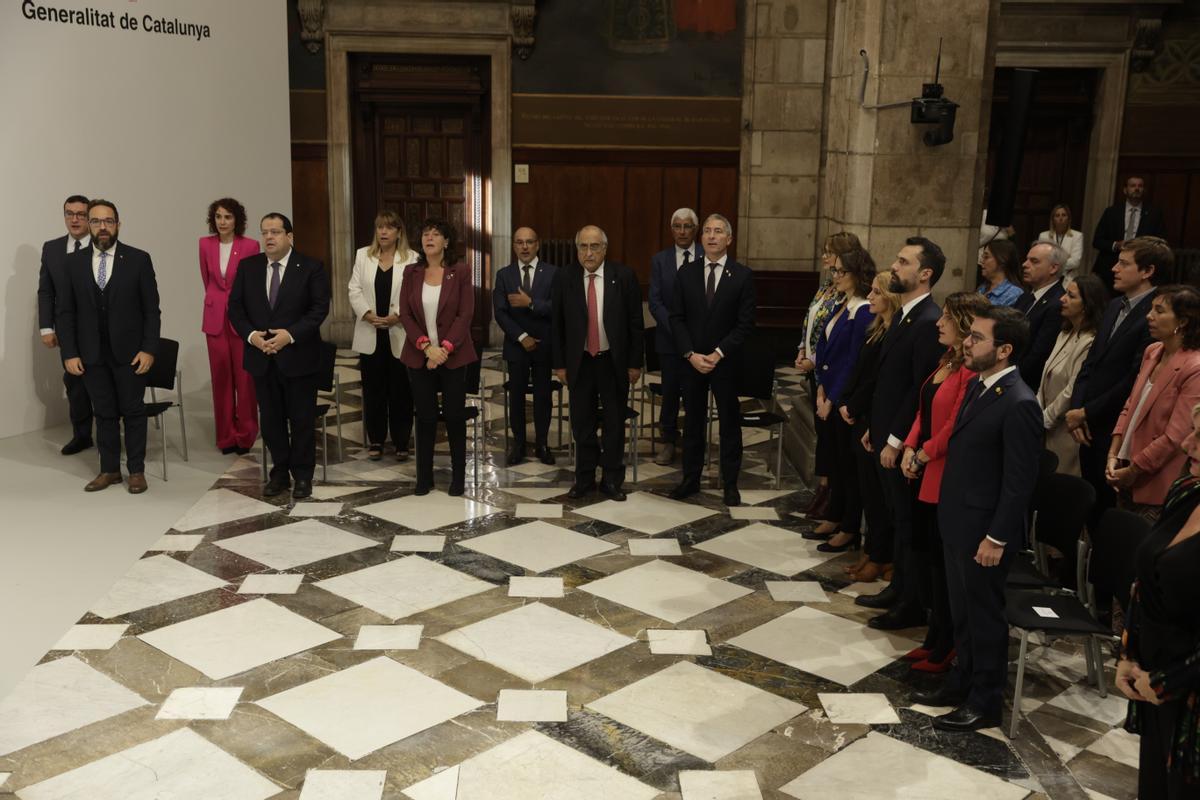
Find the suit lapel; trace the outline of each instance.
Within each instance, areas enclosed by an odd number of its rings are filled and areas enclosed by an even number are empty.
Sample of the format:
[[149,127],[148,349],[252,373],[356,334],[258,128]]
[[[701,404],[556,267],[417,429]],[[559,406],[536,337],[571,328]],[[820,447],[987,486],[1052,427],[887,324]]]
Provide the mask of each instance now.
[[1173,383],[1181,367],[1181,356],[1184,351],[1179,350],[1161,367],[1144,406],[1145,410],[1142,415],[1143,420],[1147,415],[1159,396],[1169,384]]
[[727,259],[720,279],[716,287],[712,304],[710,310],[715,309],[720,301],[734,290],[727,288],[734,279],[736,263],[731,259]]
[[450,268],[445,268],[443,274],[443,279],[439,296],[437,308],[437,315],[440,319],[443,310],[448,302],[451,291],[455,289],[457,285],[457,280],[454,276],[454,271]]
[[293,286],[298,286],[304,277],[300,274],[302,268],[299,262],[298,254],[293,248],[284,267],[279,293],[276,299],[276,307],[278,307],[286,292],[290,292]]
[[[956,433],[973,420],[994,403],[998,402],[1003,395],[1008,391],[1015,378],[1019,376],[1019,370],[1013,370],[1007,374],[973,401],[969,406],[964,407],[955,425],[953,433]],[[971,397],[976,392],[980,379],[977,375],[968,385],[967,397]]]

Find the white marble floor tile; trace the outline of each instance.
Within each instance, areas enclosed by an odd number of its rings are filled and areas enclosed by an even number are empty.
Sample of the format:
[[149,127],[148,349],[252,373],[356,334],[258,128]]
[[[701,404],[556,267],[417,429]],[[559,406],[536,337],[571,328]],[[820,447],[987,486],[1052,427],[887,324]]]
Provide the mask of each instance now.
[[830,602],[823,587],[817,581],[764,581],[773,601],[786,602],[824,603]]
[[817,693],[828,720],[837,724],[898,724],[902,721],[883,693]]
[[276,570],[286,570],[379,545],[377,541],[343,530],[317,520],[307,519],[281,526],[217,541],[213,544]]
[[683,770],[677,773],[683,800],[763,800],[755,772],[751,770],[720,771]]
[[261,597],[143,634],[139,638],[171,656],[199,670],[211,679],[220,680],[264,664],[340,638],[339,634]]
[[1061,741],[1061,740],[1042,734],[1045,741],[1059,758],[1063,764],[1067,763],[1077,755],[1084,749],[1082,746]]
[[463,497],[452,497],[439,490],[424,496],[409,495],[359,507],[357,511],[421,532],[427,532],[443,526],[457,524],[481,517],[500,512],[500,509]]
[[1140,751],[1140,737],[1119,728],[1113,728],[1086,748],[1090,752],[1106,757],[1135,769],[1139,769]]
[[698,630],[648,629],[646,633],[650,650],[653,654],[664,655],[711,655],[711,648],[708,643],[706,631]]
[[461,546],[519,566],[534,572],[543,572],[582,559],[615,549],[618,545],[542,521],[536,521],[481,536],[461,541]]
[[306,774],[299,800],[381,800],[387,773],[386,770],[324,770],[310,769]]
[[557,471],[560,467],[557,465],[546,465],[535,459],[536,460],[528,460],[519,465],[511,467],[505,467],[508,471],[528,476],[539,476],[549,472]]
[[558,496],[565,494],[570,488],[566,486],[560,487],[531,488],[519,487],[507,487],[503,489],[504,491],[517,496],[538,503],[544,502]]
[[413,800],[576,800],[651,800],[659,795],[659,791],[536,731],[530,730],[425,780],[407,787],[403,793]]
[[125,624],[77,624],[67,631],[50,650],[108,650],[116,644],[129,626]]
[[238,594],[295,594],[299,589],[305,577],[301,574],[250,574],[245,577],[238,589]]
[[1084,792],[1089,799],[1090,800],[1114,800],[1110,796],[1090,789],[1084,788]]
[[729,583],[666,561],[655,560],[578,587],[583,590],[675,624],[752,592],[749,588]]
[[335,517],[341,514],[344,504],[339,502],[301,502],[295,504],[289,513],[291,517],[309,518],[320,517]]
[[803,606],[728,641],[731,644],[840,684],[848,686],[877,671],[913,648],[913,641],[888,632],[874,630],[858,622],[820,611],[808,606]]
[[879,580],[874,582],[854,582],[838,590],[838,592],[852,598],[856,598],[863,595],[873,595],[880,592],[889,585],[888,581]]
[[953,710],[955,707],[947,706],[933,706],[915,703],[907,707],[916,712],[932,717],[940,716]]
[[446,536],[435,534],[401,534],[393,537],[390,547],[390,552],[427,552],[440,553],[445,549]]
[[367,625],[361,626],[353,647],[354,650],[414,650],[419,648],[422,633],[424,625],[418,624],[410,625]]
[[753,521],[778,521],[780,518],[776,510],[772,507],[749,506],[748,505],[729,507],[729,513],[731,518],[736,520]]
[[376,750],[479,707],[479,701],[384,656],[373,659],[260,700],[256,703],[353,760],[361,758]]
[[563,578],[559,577],[541,577],[511,576],[509,582],[508,596],[513,597],[546,598],[555,598],[564,596]]
[[[551,477],[549,474],[544,476],[538,476],[521,478],[516,481],[517,483],[526,484],[541,484],[547,482]],[[569,490],[569,488],[564,490],[565,491]]]
[[190,719],[225,720],[230,716],[242,694],[244,687],[186,687],[173,690],[163,703],[155,718],[160,720],[169,719]]
[[532,603],[436,637],[440,641],[516,676],[535,684],[633,643],[633,639],[540,603]]
[[148,704],[142,697],[72,655],[33,667],[7,697],[0,699],[0,757],[37,743]]
[[828,800],[832,798],[919,798],[923,800],[1019,800],[1029,793],[1025,788],[882,734],[871,732],[818,764],[779,789],[785,794],[803,800]]
[[671,745],[711,762],[716,761],[806,710],[804,706],[689,662],[680,662],[591,703],[587,707]]
[[[751,505],[758,505],[762,503],[775,500],[793,493],[794,490],[741,489],[740,493],[743,503]],[[723,497],[723,491],[719,489],[706,489],[703,493],[719,498]]]
[[779,527],[761,523],[755,523],[696,545],[698,549],[778,574],[791,576],[813,568],[837,556],[837,554],[823,553],[815,549],[819,542],[806,540],[799,534]]
[[354,486],[341,486],[335,485],[321,484],[312,486],[312,499],[316,501],[332,500],[368,491],[372,487]]
[[393,620],[405,617],[494,588],[491,584],[419,556],[410,556],[317,582],[316,586],[377,612]]
[[646,492],[630,493],[624,502],[609,500],[579,509],[576,512],[584,516],[650,535],[658,534],[675,527],[692,523],[718,513],[703,506],[673,500]]
[[1051,647],[1030,648],[1027,659],[1027,667],[1031,670],[1037,671],[1063,680],[1069,683],[1085,681],[1087,674],[1086,660],[1082,654],[1070,654],[1061,652]]
[[101,618],[110,619],[129,612],[161,604],[192,595],[224,587],[226,582],[207,573],[184,564],[166,555],[157,555],[139,560],[120,578],[115,582],[106,595],[91,606],[91,612]]
[[[678,473],[682,468],[679,464],[668,466],[664,466],[656,464],[653,459],[646,459],[639,462],[638,469],[638,482],[655,480],[674,473]],[[633,476],[631,467],[626,472],[626,476],[628,480],[632,481]]]
[[568,718],[567,711],[567,692],[556,690],[529,690],[503,689],[499,692],[497,708],[497,720],[502,721],[533,722],[566,722]]
[[4,789],[5,786],[8,780],[11,776],[11,773],[7,772],[0,772],[0,789]]
[[1110,726],[1116,726],[1125,720],[1128,708],[1128,700],[1118,693],[1110,691],[1107,697],[1101,698],[1095,688],[1085,684],[1074,684],[1051,700],[1048,705],[1071,711],[1085,717],[1101,721]]
[[518,518],[547,519],[557,519],[563,517],[563,508],[561,504],[541,503],[517,503],[516,510],[514,516]]
[[195,549],[204,539],[204,534],[178,534],[176,535],[162,535],[152,546],[148,548],[147,552],[189,552]]
[[278,507],[225,488],[210,490],[199,500],[172,526],[175,530],[186,531],[272,513],[280,511]]
[[107,757],[20,790],[20,800],[191,800],[265,800],[280,793],[283,789],[187,727]]
[[638,557],[666,557],[683,555],[677,538],[665,538],[663,539],[628,539],[627,544],[630,555]]

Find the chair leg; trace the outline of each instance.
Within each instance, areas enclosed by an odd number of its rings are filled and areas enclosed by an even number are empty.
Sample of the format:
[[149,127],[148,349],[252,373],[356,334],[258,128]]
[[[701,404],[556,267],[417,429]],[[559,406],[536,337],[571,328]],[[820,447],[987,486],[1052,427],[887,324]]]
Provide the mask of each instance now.
[[1021,712],[1021,703],[1028,645],[1028,641],[1030,633],[1028,630],[1022,630],[1018,658],[1018,662],[1009,732],[1007,737],[1011,739],[1016,737],[1017,728]]
[[261,439],[261,444],[262,479],[264,483],[268,480],[267,449],[265,443],[265,439]]
[[774,487],[777,491],[780,487],[781,482],[782,464],[783,426],[784,424],[780,423],[778,432],[777,453]]
[[327,421],[327,417],[323,416],[321,421],[322,431],[322,483],[328,483],[327,473],[328,461]]
[[176,381],[177,389],[177,404],[180,416],[180,423],[182,442],[183,456],[184,462],[188,461],[188,443],[186,433],[186,428],[182,381],[182,373],[177,371]]
[[164,483],[168,480],[167,473],[166,433],[165,426],[159,426],[160,438],[162,450],[163,476]]
[[508,400],[508,391],[507,387],[502,387],[503,396],[504,442],[504,453],[506,458],[510,447]]
[[1094,635],[1089,638],[1089,649],[1091,652],[1095,670],[1096,684],[1099,693],[1102,698],[1107,698],[1107,683],[1103,667],[1103,663],[1102,651],[1099,640]]
[[[473,472],[475,487],[479,486],[480,440],[480,419],[483,415],[483,402],[481,398],[481,414],[473,420],[473,432],[474,436],[473,449]],[[486,425],[483,430],[486,431]]]

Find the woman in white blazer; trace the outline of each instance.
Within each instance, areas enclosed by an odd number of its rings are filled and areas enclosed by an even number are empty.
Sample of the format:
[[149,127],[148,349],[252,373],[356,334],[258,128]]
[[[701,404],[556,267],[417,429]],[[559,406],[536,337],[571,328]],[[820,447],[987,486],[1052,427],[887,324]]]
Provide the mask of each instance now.
[[1037,398],[1043,409],[1043,421],[1046,432],[1046,447],[1058,456],[1058,473],[1080,476],[1079,446],[1066,425],[1066,417],[1076,378],[1091,347],[1108,299],[1106,289],[1096,276],[1088,274],[1068,280],[1061,301],[1063,326],[1044,368]]
[[406,367],[399,359],[406,336],[397,311],[405,266],[417,261],[417,254],[409,248],[402,221],[395,212],[385,210],[376,215],[375,234],[372,245],[358,249],[348,287],[349,301],[356,317],[352,347],[360,356],[363,396],[363,429],[369,458],[376,461],[382,458],[389,430],[397,459],[404,462],[409,456],[408,447],[413,425],[413,401]]
[[1072,228],[1072,221],[1070,209],[1064,204],[1057,204],[1051,211],[1049,229],[1040,233],[1037,240],[1059,244],[1068,254],[1067,262],[1063,269],[1064,278],[1071,278],[1077,274],[1083,255],[1083,236],[1081,232]]

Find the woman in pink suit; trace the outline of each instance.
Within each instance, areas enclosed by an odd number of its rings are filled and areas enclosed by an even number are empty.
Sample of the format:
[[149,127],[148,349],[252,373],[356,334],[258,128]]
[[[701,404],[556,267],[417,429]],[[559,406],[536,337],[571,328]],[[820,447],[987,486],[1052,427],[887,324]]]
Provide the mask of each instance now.
[[240,260],[259,253],[260,247],[256,240],[245,237],[246,213],[241,203],[232,198],[222,198],[209,205],[206,216],[210,235],[199,239],[200,272],[205,290],[202,330],[206,335],[210,366],[217,445],[224,454],[249,452],[258,436],[257,404],[253,379],[242,367],[244,343],[230,324],[227,315],[228,296],[235,279]]

